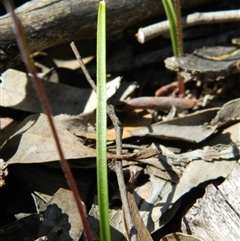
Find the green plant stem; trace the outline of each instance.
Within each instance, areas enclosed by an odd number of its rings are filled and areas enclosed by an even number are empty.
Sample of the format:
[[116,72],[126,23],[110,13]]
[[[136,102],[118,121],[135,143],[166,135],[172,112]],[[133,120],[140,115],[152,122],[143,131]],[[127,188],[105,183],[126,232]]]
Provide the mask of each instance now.
[[97,176],[98,198],[99,211],[100,227],[100,233],[101,241],[111,241],[110,229],[109,220],[108,179],[107,151],[106,141],[107,121],[107,112],[106,83],[106,4],[104,1],[100,1],[98,12],[97,29],[97,98],[98,102],[97,107],[97,115],[96,119],[97,123],[97,145],[96,143],[97,151]]
[[172,3],[172,1],[170,0],[162,0],[162,1],[166,14],[169,21],[170,29],[170,33],[172,45],[173,52],[174,56],[178,56],[178,47],[177,43],[176,28],[176,17]]
[[[180,4],[179,0],[174,0],[175,6],[175,12],[173,7],[172,0],[162,0],[163,4],[167,17],[169,21],[170,29],[170,33],[172,45],[173,52],[174,56],[178,56],[182,54],[183,54],[183,47],[182,34],[181,21]],[[178,89],[179,97],[184,97],[185,89],[183,79],[183,77],[178,74],[177,73]]]

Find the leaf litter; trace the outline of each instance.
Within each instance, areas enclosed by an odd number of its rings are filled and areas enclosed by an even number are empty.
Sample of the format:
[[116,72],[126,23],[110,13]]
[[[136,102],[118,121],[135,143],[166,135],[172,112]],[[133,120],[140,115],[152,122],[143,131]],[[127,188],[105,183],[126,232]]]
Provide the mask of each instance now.
[[[187,96],[181,99],[175,96],[173,89],[172,95],[157,98],[153,95],[157,88],[143,82],[135,83],[131,78],[126,81],[118,77],[109,83],[109,101],[114,104],[117,112],[123,124],[123,153],[118,157],[114,152],[116,136],[112,125],[108,123],[108,149],[109,167],[112,159],[118,158],[122,159],[125,180],[129,180],[130,173],[134,173],[136,185],[132,191],[128,193],[131,210],[137,222],[136,229],[143,231],[142,240],[150,234],[162,229],[170,222],[179,210],[186,194],[207,182],[227,177],[236,165],[240,156],[239,132],[240,128],[240,99],[236,88],[231,84],[227,91],[231,90],[230,98],[222,98],[221,94],[230,95],[224,91],[228,83],[236,83],[236,74],[239,70],[239,59],[235,56],[223,62],[209,59],[210,54],[214,56],[221,50],[223,54],[233,48],[224,48],[195,50],[193,54],[177,58],[173,57],[166,60],[166,67],[179,72],[186,78]],[[4,94],[1,96],[3,107],[28,113],[28,117],[20,121],[19,125],[6,134],[6,140],[1,149],[0,175],[1,191],[1,208],[6,197],[3,193],[3,189],[10,184],[11,174],[22,180],[28,191],[27,195],[35,205],[35,212],[28,212],[27,216],[23,215],[21,209],[12,213],[17,223],[4,223],[4,217],[0,221],[6,225],[1,230],[0,238],[4,237],[8,240],[14,240],[16,232],[8,230],[20,224],[22,230],[28,229],[32,223],[35,229],[35,234],[24,232],[19,236],[28,236],[34,240],[46,236],[55,240],[60,236],[66,240],[79,240],[82,230],[70,192],[58,164],[59,159],[48,123],[45,115],[41,113],[39,102],[26,74],[22,71],[9,69],[3,73],[1,86]],[[52,83],[44,80],[45,88],[50,98],[55,118],[55,123],[65,155],[72,167],[77,184],[85,203],[89,221],[94,236],[98,241],[99,235],[98,207],[96,194],[95,157],[95,118],[96,98],[91,89],[76,87],[61,83]],[[113,240],[126,240],[127,236],[123,219],[124,215],[115,176],[109,168],[110,182],[110,222]],[[152,74],[147,67],[145,76],[157,74],[155,69]],[[69,63],[57,60],[64,68],[68,67]],[[152,94],[147,94],[149,89],[153,87]],[[12,233],[9,239],[7,233]],[[41,75],[46,77],[48,73]],[[176,234],[178,238],[182,234]]]

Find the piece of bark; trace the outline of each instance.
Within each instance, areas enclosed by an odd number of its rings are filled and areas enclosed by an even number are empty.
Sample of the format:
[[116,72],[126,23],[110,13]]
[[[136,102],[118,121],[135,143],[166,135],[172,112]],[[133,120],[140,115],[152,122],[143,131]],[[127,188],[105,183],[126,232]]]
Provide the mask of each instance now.
[[182,230],[206,241],[219,241],[226,240],[231,241],[240,240],[240,204],[239,200],[240,182],[240,165],[238,164],[225,181],[225,182],[218,187],[215,187],[212,183],[207,187],[204,197],[198,200],[185,216],[182,221]]
[[[220,80],[225,78],[236,73],[240,73],[240,59],[239,61],[240,54],[236,47],[227,47],[218,46],[214,47],[205,47],[200,49],[196,49],[192,54],[187,54],[182,56],[176,57],[172,57],[165,59],[165,66],[169,69],[177,72],[186,79],[191,80],[189,79],[196,80],[206,80],[211,81]],[[226,55],[226,56],[230,56],[223,59],[217,60],[216,59]],[[233,55],[230,53],[235,53]]]
[[[64,43],[76,40],[93,39],[96,37],[96,25],[98,1],[80,1],[74,0],[70,1],[56,0],[35,0],[28,2],[17,9],[16,12],[23,23],[29,47],[32,52],[44,49]],[[163,15],[164,11],[161,2],[154,0],[111,1],[107,1],[107,32],[108,36],[121,33],[124,29],[148,18],[156,16]],[[0,70],[1,71],[5,68],[12,66],[20,60],[19,51],[17,47],[15,37],[12,30],[10,15],[4,15],[0,20]],[[204,4],[210,0],[201,0],[191,1],[181,0],[182,8],[185,9]]]

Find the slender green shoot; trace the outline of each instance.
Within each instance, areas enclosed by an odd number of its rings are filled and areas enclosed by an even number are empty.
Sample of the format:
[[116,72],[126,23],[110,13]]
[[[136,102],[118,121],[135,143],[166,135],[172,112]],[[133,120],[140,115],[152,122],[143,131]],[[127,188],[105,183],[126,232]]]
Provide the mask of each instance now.
[[[170,29],[170,33],[172,45],[173,52],[174,56],[179,56],[183,54],[182,32],[181,24],[181,20],[180,5],[179,0],[175,0],[175,12],[173,7],[172,0],[162,0],[163,5],[168,19],[169,21]],[[178,89],[179,97],[184,97],[185,89],[184,84],[183,77],[178,74],[177,73]]]
[[166,15],[167,15],[167,19],[169,20],[170,29],[170,33],[172,45],[173,52],[174,56],[178,56],[179,55],[178,52],[177,38],[176,21],[176,17],[172,2],[171,0],[162,0],[162,1]]
[[100,237],[102,241],[111,241],[109,218],[108,181],[108,176],[107,153],[106,139],[107,123],[107,112],[106,83],[106,5],[105,1],[100,1],[98,12],[97,27],[97,101],[97,115],[96,119],[97,125],[97,141],[96,145],[97,151],[97,176],[98,198],[100,226]]

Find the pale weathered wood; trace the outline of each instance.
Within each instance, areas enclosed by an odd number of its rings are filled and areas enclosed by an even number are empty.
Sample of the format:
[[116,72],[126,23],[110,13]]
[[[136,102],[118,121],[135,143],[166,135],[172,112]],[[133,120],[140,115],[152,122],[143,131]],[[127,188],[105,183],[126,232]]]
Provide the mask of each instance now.
[[239,163],[224,182],[218,188],[211,184],[206,188],[206,192],[204,196],[195,203],[193,207],[189,210],[185,216],[182,221],[182,231],[186,233],[190,233],[199,238],[205,241],[221,241],[225,240],[230,241],[235,241],[240,240],[240,200],[239,196],[240,190],[240,166]]
[[[28,43],[31,51],[36,51],[48,48],[59,44],[77,40],[90,39],[94,39],[96,35],[96,25],[98,1],[92,0],[83,1],[75,0],[68,1],[62,0],[34,0],[28,2],[17,9],[17,12],[24,25]],[[129,1],[115,0],[107,0],[107,30],[108,36],[118,34],[128,27],[133,25],[143,20],[152,17],[165,14],[160,0],[133,0]],[[11,25],[11,20],[9,15],[5,15],[0,18],[0,72],[4,67],[8,67],[19,61],[19,53]],[[197,0],[193,1],[181,0],[183,9],[200,5],[210,1],[211,0]]]

